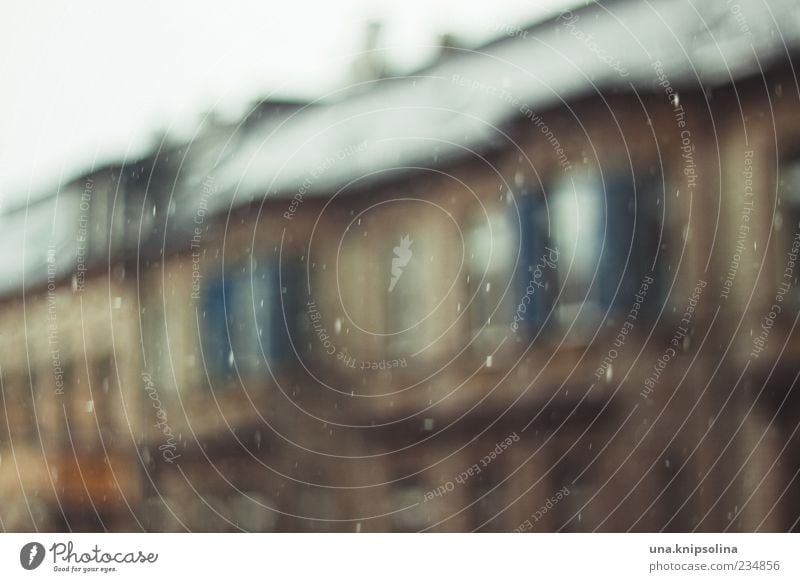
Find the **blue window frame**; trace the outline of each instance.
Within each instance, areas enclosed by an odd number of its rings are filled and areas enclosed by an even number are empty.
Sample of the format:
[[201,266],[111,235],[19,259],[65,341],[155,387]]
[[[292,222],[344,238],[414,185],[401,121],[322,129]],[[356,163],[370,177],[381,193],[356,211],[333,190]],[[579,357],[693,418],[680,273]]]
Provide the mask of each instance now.
[[[576,325],[578,330],[598,324],[607,311],[612,318],[618,310],[628,309],[645,276],[656,275],[641,313],[652,314],[659,305],[660,272],[666,260],[658,252],[664,242],[662,228],[663,193],[660,180],[650,177],[640,179],[636,185],[631,175],[615,174],[603,177],[590,175],[558,180],[545,196],[538,192],[526,193],[519,197],[521,259],[519,273],[520,296],[532,297],[523,314],[529,331],[534,332],[553,320],[563,325]],[[557,300],[557,310],[552,309]]]
[[600,306],[604,309],[610,307],[614,310],[627,312],[646,277],[652,277],[638,317],[652,319],[659,311],[664,298],[662,292],[666,287],[668,274],[666,253],[662,251],[669,237],[663,227],[663,188],[660,174],[656,176],[647,175],[634,178],[629,175],[616,174],[606,179],[605,197],[607,206],[606,243],[600,263],[600,274],[606,281],[601,285]]
[[296,334],[299,310],[298,294],[291,291],[296,291],[297,271],[295,263],[285,263],[279,267],[277,262],[254,259],[247,264],[228,269],[224,275],[213,278],[207,283],[203,298],[203,331],[202,343],[206,367],[214,387],[223,387],[235,378],[237,370],[240,376],[269,376],[268,366],[274,372],[286,364],[292,351],[289,337],[297,344]]
[[[519,283],[514,316],[520,328],[530,333],[535,333],[542,328],[551,315],[556,294],[556,271],[550,265],[548,249],[552,248],[546,200],[540,192],[525,191],[517,198],[517,206],[519,210],[519,232],[520,258],[517,279]],[[542,269],[542,257],[547,257],[548,261]]]
[[226,296],[230,296],[232,287],[230,278],[219,276],[208,281],[205,288],[203,298],[201,337],[204,364],[213,388],[223,387],[232,376],[233,366],[233,359],[231,341],[228,328],[228,322],[233,319],[229,304],[226,304]]

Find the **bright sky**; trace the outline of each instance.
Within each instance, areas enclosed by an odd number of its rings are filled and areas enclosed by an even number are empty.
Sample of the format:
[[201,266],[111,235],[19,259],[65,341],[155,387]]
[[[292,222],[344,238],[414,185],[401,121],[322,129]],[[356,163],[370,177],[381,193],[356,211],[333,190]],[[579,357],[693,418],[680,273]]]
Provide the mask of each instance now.
[[241,0],[223,1],[81,0],[0,0],[0,205],[56,187],[60,180],[68,180],[91,165],[145,152],[157,134],[167,129],[178,137],[191,128],[201,114],[213,109],[232,116],[254,100],[271,94],[314,98],[345,83],[353,54],[363,48],[365,24],[373,18],[382,21],[384,33],[381,42],[394,69],[407,72],[426,63],[440,34],[449,31],[471,47],[503,34],[503,27],[525,24],[552,15],[563,6],[581,3],[574,0],[334,0],[287,1]]

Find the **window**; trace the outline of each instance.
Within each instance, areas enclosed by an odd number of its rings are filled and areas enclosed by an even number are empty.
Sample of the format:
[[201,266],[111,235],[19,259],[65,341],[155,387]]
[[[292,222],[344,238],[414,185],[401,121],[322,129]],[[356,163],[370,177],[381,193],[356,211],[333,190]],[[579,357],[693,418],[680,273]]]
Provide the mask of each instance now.
[[75,430],[73,409],[75,378],[74,367],[71,362],[61,361],[61,377],[57,379],[61,383],[60,392],[57,392],[55,407],[56,422],[55,426],[60,428],[60,433],[57,437],[58,442],[64,447],[69,446],[68,434]]
[[92,398],[90,387],[92,369],[88,368],[83,357],[79,358],[72,371],[72,379],[71,390],[65,390],[65,405],[68,409],[72,444],[76,447],[83,448],[89,446],[96,432]]
[[95,376],[92,387],[92,408],[99,426],[100,430],[108,430],[113,428],[113,420],[114,408],[117,396],[116,370],[114,364],[113,358],[109,355],[97,359],[93,367]]
[[[544,324],[553,305],[558,302],[552,318],[560,325],[583,333],[598,325],[608,309],[612,318],[617,310],[627,310],[645,277],[653,274],[667,263],[659,253],[659,244],[663,242],[661,211],[663,207],[659,181],[650,176],[635,181],[628,175],[614,174],[601,177],[590,172],[584,175],[558,179],[545,195],[521,195],[519,203],[522,226],[521,239],[523,258],[520,279],[522,297],[531,296],[523,314],[517,313],[536,330]],[[650,291],[643,310],[649,312],[658,305],[658,293]],[[654,284],[659,285],[661,277],[654,277]]]
[[426,238],[412,232],[399,237],[387,239],[388,243],[384,253],[389,286],[387,292],[390,350],[393,355],[405,355],[427,346],[433,338],[429,336],[430,325],[429,316],[435,307],[434,280],[438,274],[431,262],[432,254],[428,247]]
[[180,342],[176,340],[176,334],[180,334],[180,327],[172,325],[172,321],[181,314],[181,309],[173,303],[171,295],[174,291],[165,285],[148,297],[141,313],[141,319],[143,330],[143,345],[145,360],[145,372],[149,373],[157,386],[162,387],[172,387],[176,384],[173,378],[172,359]]
[[297,281],[298,270],[294,263],[280,265],[276,262],[253,259],[252,263],[228,270],[225,274],[209,281],[204,290],[202,316],[202,342],[205,364],[214,388],[220,388],[235,378],[237,369],[242,376],[251,375],[268,376],[267,361],[271,367],[286,363],[291,353],[290,336],[295,343],[300,313],[299,285]]
[[457,306],[451,293],[457,282],[454,267],[457,263],[452,250],[457,235],[449,222],[442,222],[418,215],[416,224],[407,223],[403,226],[387,227],[380,262],[384,275],[381,279],[385,286],[380,291],[385,300],[388,341],[388,350],[392,358],[400,358],[414,354],[421,358],[431,358],[439,356],[451,348],[450,337],[446,334],[455,317]]
[[472,478],[469,482],[471,491],[471,505],[472,528],[484,532],[505,530],[508,525],[504,523],[508,516],[501,512],[505,507],[508,501],[508,482],[502,482],[508,476],[505,470],[505,464],[502,459],[497,459],[482,469],[481,473]]
[[180,267],[172,263],[168,265],[167,277],[152,280],[151,292],[142,311],[142,324],[144,328],[145,372],[149,373],[162,397],[169,399],[173,392],[183,392],[198,383],[204,376],[200,354],[200,339],[202,332],[198,333],[198,326],[203,327],[202,306],[203,276],[195,278],[195,271],[191,276],[191,291],[189,295],[187,273],[180,274]]
[[202,323],[201,338],[204,364],[213,388],[222,388],[230,378],[233,367],[233,356],[229,333],[228,322],[233,322],[233,318],[229,316],[233,299],[229,299],[230,304],[226,305],[226,295],[230,296],[232,287],[232,277],[218,277],[207,284],[203,298]]
[[426,492],[420,480],[415,477],[409,477],[392,485],[389,497],[390,502],[391,520],[390,530],[394,533],[412,533],[422,531],[433,523],[430,508],[419,501],[425,497]]
[[516,294],[512,324],[512,329],[535,334],[551,317],[556,294],[556,280],[558,264],[554,260],[558,255],[551,257],[550,225],[546,198],[539,192],[524,191],[517,199],[517,206],[519,210],[519,234],[520,256],[517,279]]
[[28,407],[28,415],[30,419],[30,423],[27,427],[28,432],[32,437],[36,438],[40,430],[39,424],[43,418],[42,395],[38,385],[39,377],[36,370],[30,370],[29,374],[23,374],[23,381],[26,386],[25,395]]
[[547,509],[546,515],[552,513],[551,527],[567,533],[574,533],[590,531],[598,525],[599,519],[598,514],[602,514],[603,503],[609,504],[615,493],[601,487],[602,477],[598,472],[602,466],[594,451],[581,442],[576,432],[568,430],[553,439],[550,454],[551,474],[547,480],[549,491],[546,498],[542,500],[542,507]]
[[9,442],[10,422],[6,420],[7,405],[10,404],[4,388],[2,398],[0,398],[0,445],[3,445]]
[[248,532],[267,532],[275,530],[276,522],[276,512],[270,508],[274,507],[274,502],[257,492],[250,491],[239,495],[229,496],[227,504],[231,511],[231,520],[241,529]]
[[36,425],[33,404],[34,390],[26,372],[14,372],[3,373],[3,387],[9,419],[9,426],[13,438],[22,438],[28,435],[36,433]]
[[302,516],[306,519],[300,519],[296,521],[296,526],[290,526],[290,530],[305,532],[325,532],[332,531],[336,525],[334,520],[341,519],[343,506],[336,502],[334,495],[328,490],[312,485],[306,485],[297,491],[292,500],[293,505],[288,511]]
[[497,345],[508,334],[514,308],[513,302],[519,300],[517,290],[513,283],[513,268],[517,255],[517,237],[508,212],[504,209],[490,212],[488,216],[481,212],[468,232],[466,242],[467,246],[466,261],[470,307],[470,324],[478,349],[486,349]]
[[[385,337],[379,334],[388,333],[386,318],[382,310],[388,282],[382,269],[383,259],[375,245],[364,243],[363,232],[370,228],[371,223],[366,221],[351,228],[343,240],[336,270],[336,281],[332,283],[339,292],[330,293],[325,290],[332,288],[316,281],[314,301],[321,305],[322,323],[334,336],[337,350],[362,360],[371,360],[380,358],[384,348]],[[324,355],[326,346],[315,338],[311,343],[314,351]],[[306,282],[303,278],[302,287],[306,290]],[[321,357],[329,358],[329,354]]]
[[682,532],[694,525],[690,516],[691,506],[687,506],[686,502],[693,490],[689,475],[691,465],[687,464],[684,456],[680,452],[678,447],[674,446],[666,450],[662,458],[657,461],[657,473],[659,480],[658,486],[661,497],[658,505],[660,509],[660,523],[655,523],[651,529],[657,528],[661,531],[672,532]]
[[800,288],[796,284],[798,269],[790,267],[788,253],[798,254],[798,248],[794,238],[800,233],[800,150],[786,157],[781,161],[778,182],[778,206],[773,224],[773,228],[776,239],[775,263],[776,283],[779,290],[788,288],[786,295],[787,299],[796,305],[800,302]]
[[560,297],[558,315],[560,323],[569,325],[584,309],[592,317],[602,306],[602,299],[610,293],[609,283],[614,281],[604,272],[596,283],[593,279],[597,275],[604,239],[603,196],[596,183],[588,180],[580,181],[562,180],[555,186],[550,200],[552,216],[552,246],[559,254],[561,261],[558,271]]

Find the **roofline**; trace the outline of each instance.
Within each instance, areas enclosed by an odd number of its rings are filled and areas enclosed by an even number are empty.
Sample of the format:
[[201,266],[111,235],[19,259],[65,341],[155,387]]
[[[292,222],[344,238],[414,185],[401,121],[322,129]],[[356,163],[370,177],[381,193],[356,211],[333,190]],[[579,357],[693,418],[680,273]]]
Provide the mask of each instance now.
[[[603,9],[598,6],[622,4],[630,2],[630,0],[594,0],[588,4],[579,4],[570,9],[566,9],[547,17],[531,21],[526,25],[519,25],[520,33],[534,35],[552,25],[561,13],[568,11],[581,17]],[[504,44],[514,42],[518,35],[501,34],[475,47],[447,47],[454,53],[447,61],[459,60],[468,57],[473,53],[477,53],[496,48]],[[402,76],[418,76],[426,74],[440,65],[442,61],[434,60]]]

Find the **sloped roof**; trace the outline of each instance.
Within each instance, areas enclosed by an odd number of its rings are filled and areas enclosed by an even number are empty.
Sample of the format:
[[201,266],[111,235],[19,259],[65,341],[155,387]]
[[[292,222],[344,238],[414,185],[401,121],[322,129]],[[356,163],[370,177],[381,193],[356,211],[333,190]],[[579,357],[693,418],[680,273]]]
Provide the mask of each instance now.
[[353,180],[368,179],[394,168],[436,165],[465,153],[465,148],[479,148],[502,138],[497,129],[520,115],[521,103],[536,112],[608,88],[656,90],[658,82],[652,64],[658,60],[674,88],[702,88],[730,83],[786,58],[800,40],[800,4],[794,0],[775,0],[734,4],[724,0],[652,0],[595,3],[472,51],[463,49],[460,56],[431,67],[415,76],[379,80],[370,90],[332,104],[299,111],[264,132],[251,131],[228,160],[211,170],[223,195],[215,199],[219,207],[234,206],[265,195],[292,197],[302,188],[304,196],[327,195]]

